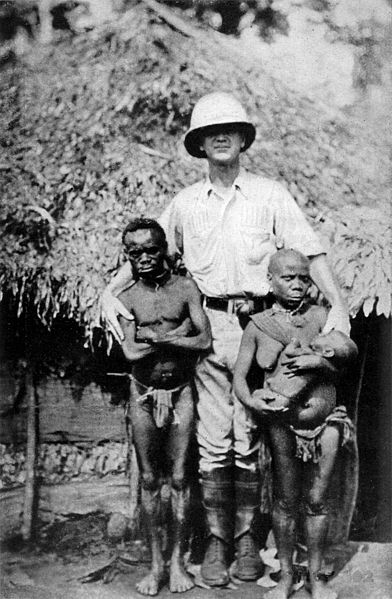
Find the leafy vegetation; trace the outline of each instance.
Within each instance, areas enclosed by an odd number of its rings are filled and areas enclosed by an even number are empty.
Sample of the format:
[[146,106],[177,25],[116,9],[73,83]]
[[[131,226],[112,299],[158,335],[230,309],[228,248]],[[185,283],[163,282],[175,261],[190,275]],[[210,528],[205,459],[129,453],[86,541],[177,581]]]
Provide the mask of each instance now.
[[[389,315],[388,289],[391,279],[386,239],[390,237],[387,196],[388,160],[374,132],[373,137],[364,125],[348,116],[331,118],[324,108],[294,93],[264,73],[251,56],[243,55],[228,38],[195,28],[185,36],[139,4],[115,21],[70,41],[66,40],[36,52],[31,60],[4,67],[2,74],[0,123],[2,131],[0,165],[2,200],[0,219],[2,229],[0,280],[1,291],[13,293],[20,313],[33,303],[37,315],[48,327],[57,315],[73,319],[89,331],[96,320],[99,295],[121,261],[120,234],[130,216],[145,214],[157,216],[177,190],[197,179],[204,170],[204,164],[187,156],[181,142],[195,100],[203,94],[216,89],[232,90],[247,106],[259,132],[255,143],[244,158],[244,166],[285,182],[296,199],[332,245],[330,255],[346,291],[353,315],[362,307],[368,314],[377,300],[377,312]],[[368,167],[369,155],[378,168]]]

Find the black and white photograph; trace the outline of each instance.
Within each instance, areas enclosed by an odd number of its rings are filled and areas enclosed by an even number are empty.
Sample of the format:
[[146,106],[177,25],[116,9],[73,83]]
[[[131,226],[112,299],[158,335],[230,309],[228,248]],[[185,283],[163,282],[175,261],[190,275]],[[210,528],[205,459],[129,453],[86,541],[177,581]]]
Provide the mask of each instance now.
[[391,205],[392,79],[392,0],[0,0],[0,599],[136,599],[144,597],[204,599],[388,599],[392,598],[392,209]]

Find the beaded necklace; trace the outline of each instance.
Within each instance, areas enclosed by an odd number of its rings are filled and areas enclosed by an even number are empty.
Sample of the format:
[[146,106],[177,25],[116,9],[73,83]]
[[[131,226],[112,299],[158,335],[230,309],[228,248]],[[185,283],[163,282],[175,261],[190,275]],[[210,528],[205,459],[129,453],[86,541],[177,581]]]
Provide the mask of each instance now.
[[300,313],[304,307],[305,303],[304,298],[297,307],[293,309],[288,309],[284,308],[276,302],[273,304],[272,309],[274,313],[278,312],[286,315],[286,320],[295,327],[302,327],[305,325],[306,321],[305,317]]

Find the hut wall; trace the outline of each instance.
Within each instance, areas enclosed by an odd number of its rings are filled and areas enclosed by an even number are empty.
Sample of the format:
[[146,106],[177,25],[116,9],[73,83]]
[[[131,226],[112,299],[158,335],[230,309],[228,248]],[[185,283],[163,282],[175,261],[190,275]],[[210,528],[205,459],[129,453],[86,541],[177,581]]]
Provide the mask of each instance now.
[[[98,385],[91,383],[82,389],[77,389],[67,380],[54,376],[43,378],[39,383],[37,389],[39,412],[39,439],[41,443],[54,441],[80,442],[122,441],[126,438],[125,429],[124,408],[111,404],[111,394],[103,392]],[[24,397],[18,404],[17,397],[18,390],[16,380],[9,366],[3,365],[0,374],[0,444],[18,444],[26,441],[26,405]]]
[[[37,469],[39,496],[38,506],[40,519],[46,521],[72,513],[81,515],[97,511],[108,513],[115,511],[127,514],[129,510],[129,481],[126,473],[128,453],[123,405],[113,405],[111,393],[105,392],[96,384],[91,383],[83,388],[76,387],[68,380],[53,375],[41,379],[36,387],[39,422],[39,442],[37,460]],[[0,538],[4,539],[16,533],[20,528],[26,472],[25,466],[26,418],[27,408],[24,391],[19,389],[18,377],[8,362],[0,366],[0,470],[1,476],[0,489]]]

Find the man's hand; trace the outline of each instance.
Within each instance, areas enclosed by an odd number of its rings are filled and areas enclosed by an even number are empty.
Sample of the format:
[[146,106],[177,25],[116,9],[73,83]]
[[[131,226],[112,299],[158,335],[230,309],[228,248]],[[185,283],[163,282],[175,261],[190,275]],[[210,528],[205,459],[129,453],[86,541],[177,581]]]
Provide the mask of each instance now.
[[116,340],[121,344],[124,339],[124,334],[118,320],[118,314],[129,320],[133,320],[132,314],[127,310],[119,299],[118,299],[107,290],[105,290],[102,295],[101,302],[101,316]]
[[188,316],[179,326],[174,329],[167,331],[156,330],[147,326],[142,326],[137,328],[135,339],[138,342],[142,342],[146,343],[168,345],[175,340],[187,336],[193,329],[191,320]]
[[142,327],[137,327],[135,337],[135,341],[138,343],[147,343],[152,344],[157,342],[159,338],[159,334],[153,328],[146,326],[140,326]]
[[182,337],[186,337],[192,332],[193,328],[191,320],[188,316],[183,321],[177,328],[171,330],[166,333],[166,337],[169,339],[177,338]]
[[343,305],[337,304],[332,306],[328,314],[327,321],[322,331],[324,334],[328,333],[332,330],[337,330],[349,336],[351,327],[350,324],[349,315],[347,309]]

